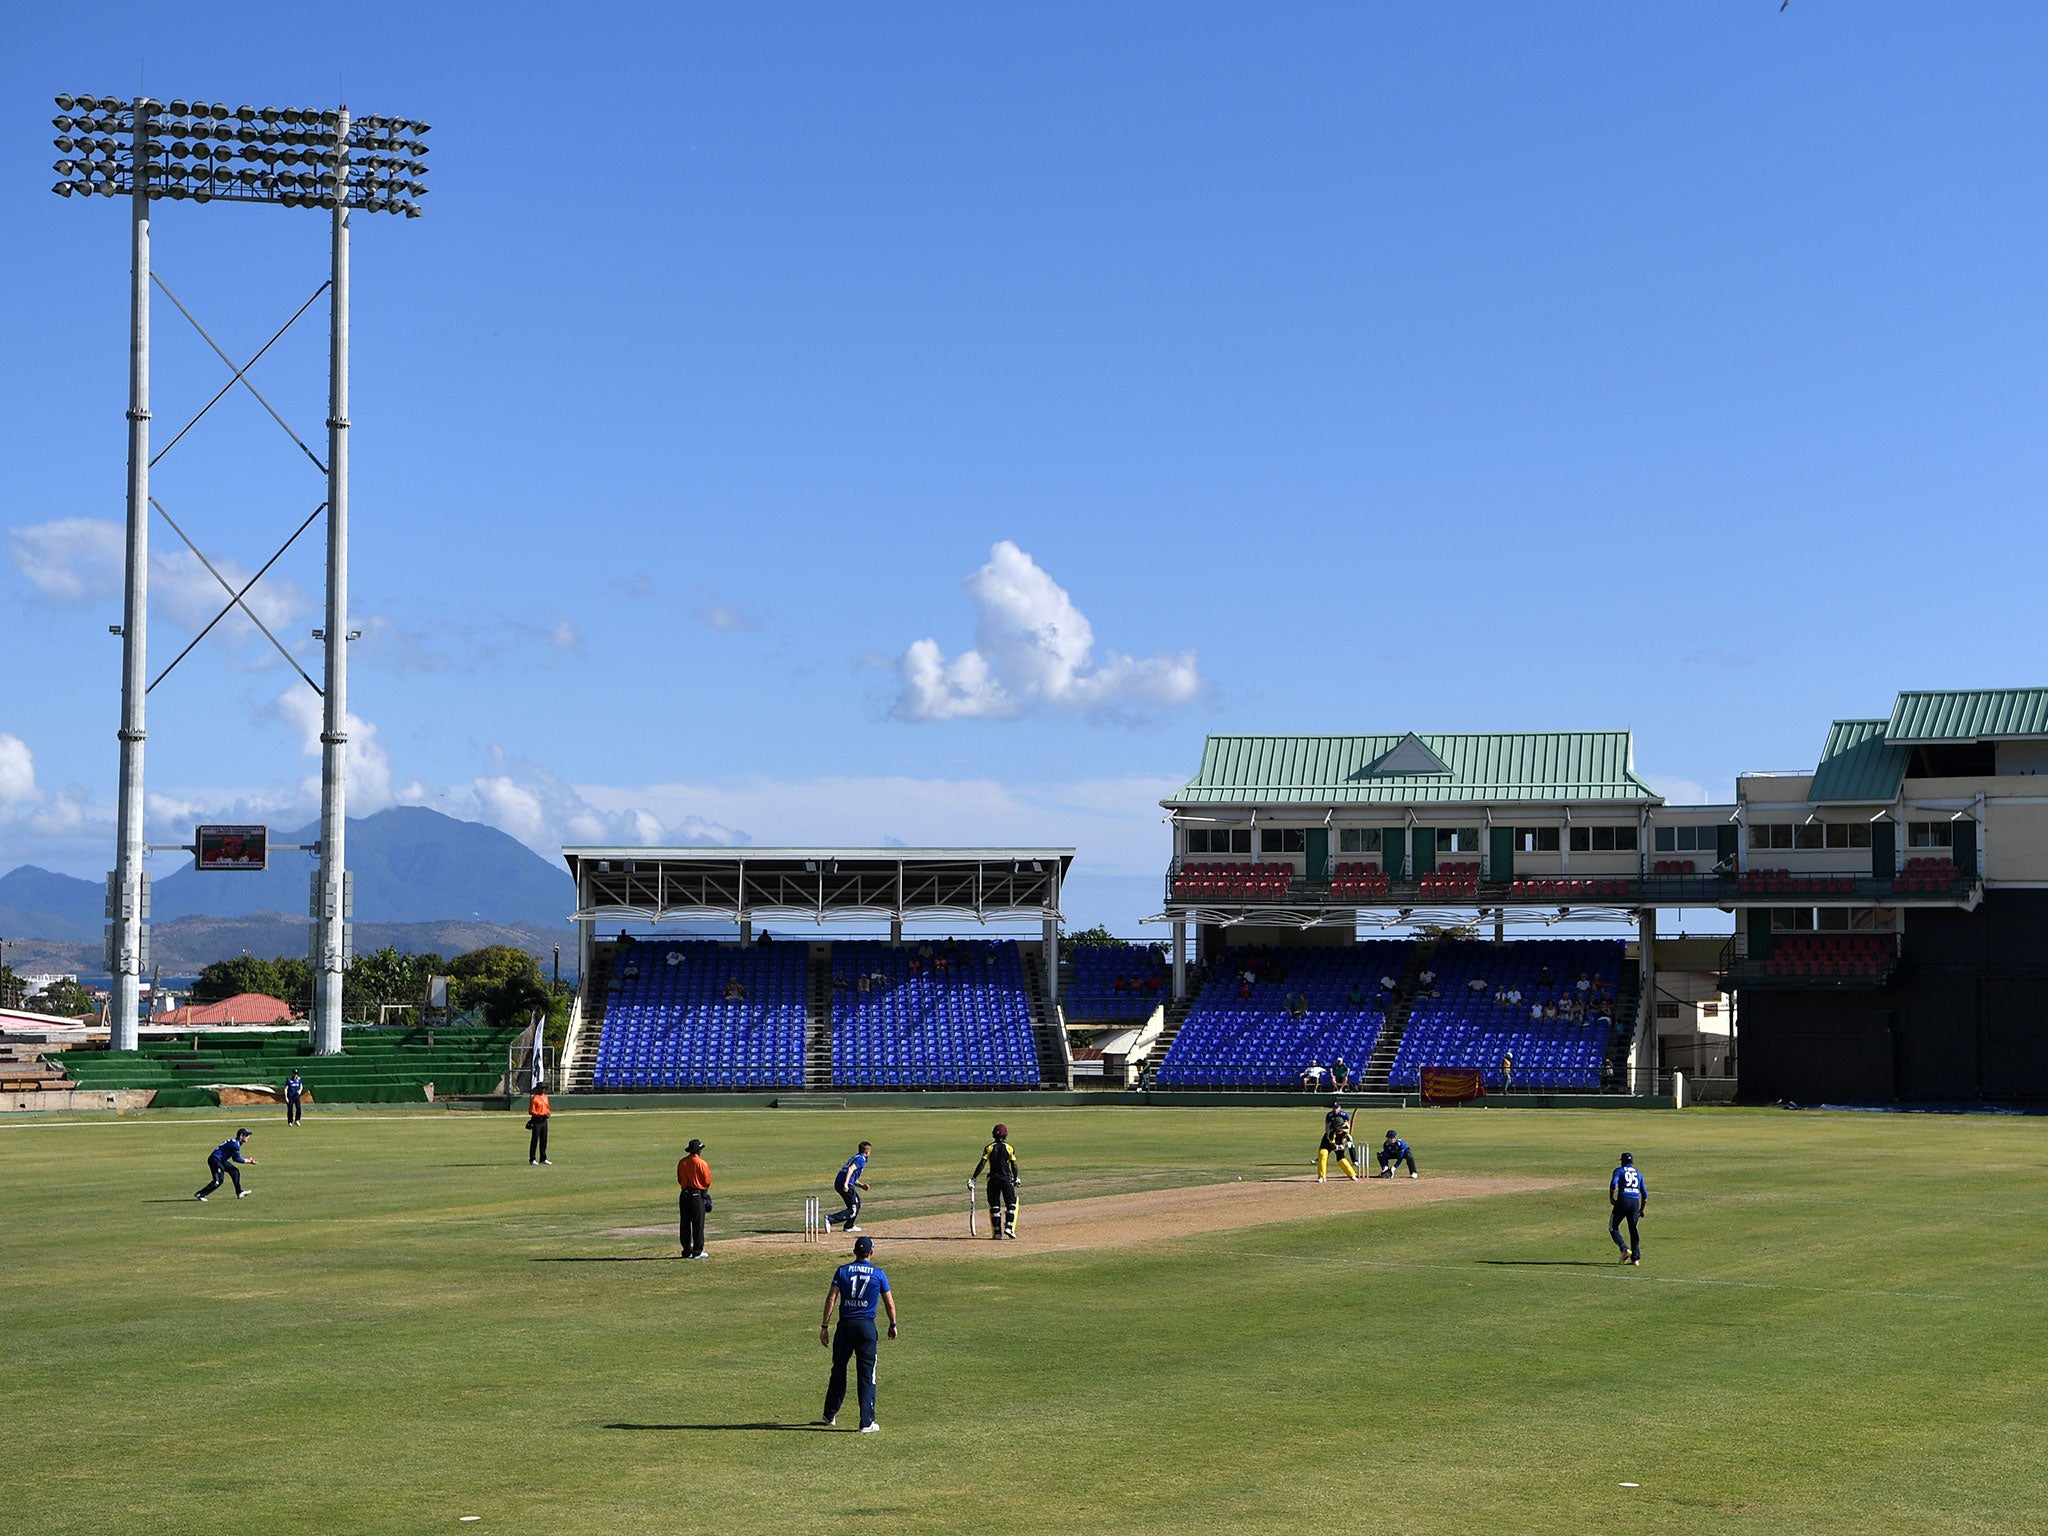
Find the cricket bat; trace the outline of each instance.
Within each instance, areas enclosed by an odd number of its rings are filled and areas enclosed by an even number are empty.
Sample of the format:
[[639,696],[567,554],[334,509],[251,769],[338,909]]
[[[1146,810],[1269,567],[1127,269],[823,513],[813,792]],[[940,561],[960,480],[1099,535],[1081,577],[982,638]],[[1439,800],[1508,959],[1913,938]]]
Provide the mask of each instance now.
[[969,1219],[970,1237],[978,1236],[977,1216],[974,1180],[970,1178],[967,1182],[967,1211]]

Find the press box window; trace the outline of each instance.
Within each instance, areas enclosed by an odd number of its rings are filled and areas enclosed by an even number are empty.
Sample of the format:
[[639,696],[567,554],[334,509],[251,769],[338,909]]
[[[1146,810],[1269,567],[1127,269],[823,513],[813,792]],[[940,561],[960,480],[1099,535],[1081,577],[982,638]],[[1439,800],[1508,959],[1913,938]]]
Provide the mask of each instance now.
[[1575,852],[1601,852],[1634,851],[1638,848],[1638,828],[1634,826],[1576,826],[1571,829],[1570,849]]
[[1383,850],[1383,828],[1346,828],[1339,831],[1339,852],[1349,854],[1380,854]]
[[1930,822],[1908,822],[1908,847],[1913,848],[1948,848],[1952,846],[1953,834],[1953,823],[1946,821]]
[[1779,851],[1792,849],[1794,845],[1793,837],[1794,831],[1792,824],[1754,825],[1750,827],[1750,846],[1752,850],[1764,850]]
[[1713,853],[1717,851],[1717,826],[1711,825],[1661,826],[1654,828],[1654,851],[1661,853],[1684,852]]
[[1479,852],[1479,829],[1475,827],[1436,829],[1436,851],[1440,854],[1475,854]]
[[1514,833],[1514,845],[1516,853],[1558,852],[1560,845],[1560,829],[1553,827],[1515,828]]
[[1190,853],[1223,854],[1251,854],[1251,829],[1216,829],[1191,829],[1188,833],[1188,848]]
[[1825,846],[1830,849],[1868,849],[1871,845],[1871,828],[1868,822],[1830,823],[1825,825]]
[[1260,842],[1262,853],[1302,853],[1306,851],[1306,830],[1298,828],[1268,828],[1261,831]]

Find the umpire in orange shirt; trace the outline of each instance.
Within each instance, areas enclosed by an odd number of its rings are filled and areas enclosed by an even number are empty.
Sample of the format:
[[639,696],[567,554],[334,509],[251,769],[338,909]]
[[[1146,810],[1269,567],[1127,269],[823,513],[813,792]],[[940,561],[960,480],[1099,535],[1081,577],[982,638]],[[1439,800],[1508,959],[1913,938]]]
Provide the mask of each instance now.
[[687,1260],[700,1260],[707,1257],[705,1250],[706,1216],[712,1210],[710,1169],[702,1154],[705,1145],[700,1139],[692,1138],[677,1166],[681,1257]]

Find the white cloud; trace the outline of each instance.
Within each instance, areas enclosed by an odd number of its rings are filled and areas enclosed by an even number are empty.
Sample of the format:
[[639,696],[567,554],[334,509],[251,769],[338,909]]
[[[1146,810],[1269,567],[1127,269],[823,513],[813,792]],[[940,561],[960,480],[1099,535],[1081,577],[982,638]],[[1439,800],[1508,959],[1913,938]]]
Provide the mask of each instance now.
[[[110,600],[122,593],[126,538],[122,523],[107,519],[69,518],[9,529],[9,553],[17,569],[44,596],[67,605]],[[159,619],[194,633],[226,607],[230,594],[183,544],[153,540],[149,564],[149,597],[152,620]],[[310,593],[273,572],[247,594],[243,601],[287,646],[294,642],[289,632],[315,607]],[[256,639],[266,657],[272,653],[240,610],[224,619],[214,633],[234,640]],[[232,559],[216,558],[213,564],[237,592],[251,576],[252,569]]]
[[665,818],[626,792],[610,804],[599,805],[545,767],[492,749],[496,771],[463,784],[429,790],[415,786],[408,803],[427,804],[444,813],[493,825],[552,859],[564,844],[673,845],[747,843],[747,833],[681,810]]
[[17,569],[43,594],[62,602],[81,602],[121,591],[124,558],[123,525],[103,519],[69,518],[9,529],[9,553]]
[[584,640],[572,620],[539,621],[498,616],[467,618],[436,614],[413,622],[402,622],[374,612],[359,620],[363,637],[350,654],[355,663],[401,673],[472,673],[502,667],[516,658],[521,665],[553,666],[561,655],[580,654]]
[[1734,798],[1732,785],[1724,785],[1716,792],[1697,780],[1676,776],[1643,774],[1644,781],[1671,805],[1730,804]]
[[[345,715],[347,792],[349,814],[368,815],[400,801],[393,791],[393,776],[388,752],[378,740],[377,726],[350,712]],[[298,731],[302,753],[316,759],[321,756],[325,701],[300,685],[283,691],[276,703],[277,715]],[[318,775],[314,775],[301,782],[309,787],[314,804],[318,799]]]
[[948,660],[935,638],[913,642],[897,662],[900,690],[891,712],[898,718],[915,721],[1015,718],[1040,708],[1095,719],[1139,716],[1189,703],[1203,687],[1193,651],[1161,652],[1144,659],[1109,650],[1095,659],[1093,627],[1065,591],[1022,549],[1006,539],[993,546],[989,561],[962,583],[977,610],[974,647]]
[[0,811],[40,801],[41,794],[37,786],[34,756],[27,744],[20,737],[0,732]]
[[700,588],[692,606],[692,616],[709,628],[721,632],[757,631],[763,627],[760,618],[729,603],[709,588]]

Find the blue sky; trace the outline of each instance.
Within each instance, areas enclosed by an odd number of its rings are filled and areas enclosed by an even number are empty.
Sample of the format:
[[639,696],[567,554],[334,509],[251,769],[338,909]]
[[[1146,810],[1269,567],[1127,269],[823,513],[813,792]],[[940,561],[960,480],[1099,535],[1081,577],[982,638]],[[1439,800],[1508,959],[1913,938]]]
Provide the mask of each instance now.
[[[1158,901],[1161,790],[1194,770],[1205,731],[1633,727],[1640,769],[1675,798],[1726,797],[1737,770],[1810,765],[1834,714],[1884,713],[1898,687],[2031,684],[2044,457],[2043,112],[2048,16],[2040,7],[1741,1],[1711,7],[1470,5],[647,8],[354,8],[339,40],[329,9],[290,5],[203,34],[154,6],[24,14],[0,63],[0,247],[11,366],[0,371],[0,858],[96,876],[112,860],[125,358],[125,209],[51,197],[49,96],[63,90],[350,107],[432,121],[427,217],[356,221],[353,526],[360,810],[403,799],[494,822],[545,851],[565,839],[1072,843],[1082,850],[1069,918],[1130,930]],[[248,630],[214,635],[151,699],[152,837],[181,835],[198,816],[298,823],[312,813],[309,694]],[[309,211],[159,204],[155,268],[231,352],[252,351],[325,276],[325,221]],[[158,468],[154,488],[207,549],[252,570],[321,499],[320,479],[251,401],[233,396]],[[154,409],[159,443],[219,386],[221,365],[159,299]],[[253,376],[309,439],[324,418],[324,331],[317,308]],[[152,658],[167,661],[212,610],[161,522]],[[317,524],[267,600],[311,668],[320,579]]]

